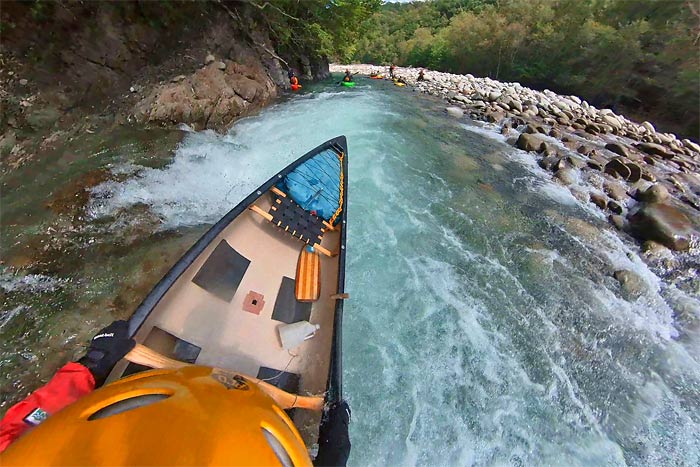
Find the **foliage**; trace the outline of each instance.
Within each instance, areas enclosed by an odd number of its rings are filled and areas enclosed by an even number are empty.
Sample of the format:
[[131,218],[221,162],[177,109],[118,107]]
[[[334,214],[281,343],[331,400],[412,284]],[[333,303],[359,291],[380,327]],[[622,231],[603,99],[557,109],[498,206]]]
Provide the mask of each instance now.
[[247,2],[256,7],[262,12],[281,45],[290,49],[295,49],[343,61],[351,59],[356,53],[356,43],[357,31],[362,23],[378,10],[382,0],[272,0],[268,2]]
[[437,0],[404,4],[387,4],[361,25],[361,34],[353,60],[362,62],[419,66],[457,73],[466,73],[522,83],[537,88],[550,88],[560,93],[581,95],[596,105],[623,109],[637,115],[654,114],[656,120],[666,120],[674,130],[697,137],[700,133],[700,17],[696,3],[691,0]]

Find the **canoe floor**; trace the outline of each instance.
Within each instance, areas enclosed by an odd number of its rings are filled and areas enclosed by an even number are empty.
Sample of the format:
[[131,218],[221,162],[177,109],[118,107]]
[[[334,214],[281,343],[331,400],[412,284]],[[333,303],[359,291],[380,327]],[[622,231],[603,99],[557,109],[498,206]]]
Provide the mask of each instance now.
[[[295,374],[300,377],[298,393],[304,395],[319,395],[326,390],[330,359],[335,303],[329,296],[337,293],[338,273],[338,257],[331,258],[321,255],[321,292],[319,300],[312,304],[309,322],[321,325],[315,336],[291,351],[282,349],[277,329],[283,323],[272,319],[273,309],[283,277],[295,278],[297,263],[303,243],[248,209],[231,222],[178,279],[150,314],[136,336],[136,341],[172,357],[172,343],[164,342],[162,330],[201,349],[196,359],[196,364],[233,370],[255,377],[262,366]],[[222,239],[251,262],[231,301],[226,302],[192,282],[193,278]],[[320,415],[307,410],[296,409],[293,415],[294,422],[309,447],[317,441]],[[251,290],[264,295],[264,306],[258,315],[243,310],[244,299]],[[339,234],[337,230],[325,233],[322,245],[332,252],[338,248]],[[271,202],[270,195],[265,193],[255,203],[267,211]],[[127,366],[123,361],[111,375],[119,377]]]

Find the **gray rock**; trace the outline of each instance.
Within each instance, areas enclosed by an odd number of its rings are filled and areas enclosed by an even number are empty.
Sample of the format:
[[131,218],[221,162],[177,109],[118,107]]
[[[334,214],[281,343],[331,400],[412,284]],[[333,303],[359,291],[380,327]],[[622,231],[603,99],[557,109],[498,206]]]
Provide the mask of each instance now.
[[19,80],[19,84],[22,86],[27,86],[28,84],[28,80],[23,78]]
[[501,93],[495,92],[490,92],[488,95],[488,100],[492,102],[495,101],[501,97]]
[[454,118],[459,118],[463,117],[464,113],[464,112],[461,108],[457,107],[448,107],[445,109],[448,115]]
[[624,298],[628,300],[640,297],[646,289],[646,285],[642,278],[632,271],[626,270],[619,270],[614,272],[614,277],[620,284]]
[[644,203],[640,208],[630,214],[629,218],[632,234],[637,238],[643,241],[648,240],[654,240],[674,250],[685,250],[689,248],[691,236],[695,233],[689,220],[685,214],[678,209],[668,204],[658,203]]
[[187,77],[184,75],[179,75],[171,79],[171,82],[176,83],[184,80]]
[[635,198],[640,201],[651,203],[658,203],[666,201],[669,197],[669,190],[662,184],[658,183],[653,185],[642,191],[637,191]]
[[553,128],[552,128],[549,133],[549,137],[550,136],[554,138],[559,138],[561,135],[561,133],[557,130]]
[[216,65],[217,69],[222,70],[222,71],[226,69],[226,65],[227,66],[225,62],[218,62]]
[[207,65],[215,61],[215,56],[212,54],[208,54],[205,58],[205,62],[204,60],[205,65]]
[[629,157],[629,152],[625,146],[621,144],[617,143],[609,143],[605,145],[605,149],[606,149],[621,156],[628,157]]

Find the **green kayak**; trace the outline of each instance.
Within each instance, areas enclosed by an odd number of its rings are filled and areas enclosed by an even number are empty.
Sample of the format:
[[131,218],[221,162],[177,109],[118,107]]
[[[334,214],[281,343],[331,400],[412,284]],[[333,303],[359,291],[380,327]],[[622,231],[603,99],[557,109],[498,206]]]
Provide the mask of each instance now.
[[342,84],[343,86],[350,87],[354,87],[356,83],[353,81],[343,81]]

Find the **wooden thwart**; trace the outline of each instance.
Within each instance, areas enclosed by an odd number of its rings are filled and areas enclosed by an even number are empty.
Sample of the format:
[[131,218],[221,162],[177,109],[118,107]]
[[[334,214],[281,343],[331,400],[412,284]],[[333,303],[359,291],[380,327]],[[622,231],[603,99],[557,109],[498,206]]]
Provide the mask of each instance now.
[[312,302],[317,301],[320,295],[321,283],[320,279],[321,271],[320,256],[315,252],[309,252],[305,245],[301,250],[298,261],[296,273],[295,285],[295,296],[298,301],[305,302]]
[[[319,411],[323,409],[324,403],[323,397],[319,396],[302,396],[289,393],[266,382],[256,378],[243,374],[226,370],[218,370],[228,373],[240,376],[254,384],[277,403],[282,409],[301,408]],[[140,344],[137,344],[124,358],[133,363],[159,369],[177,369],[192,365],[188,363],[172,359]]]

